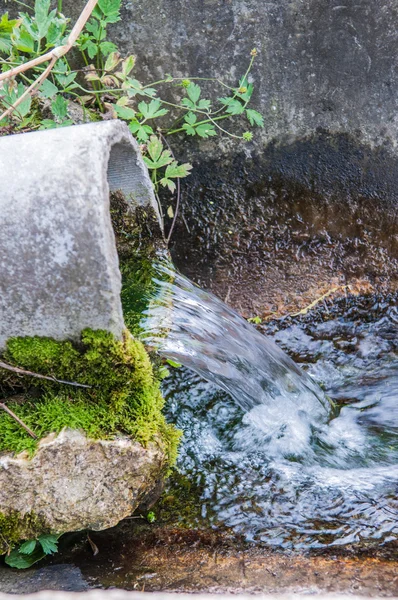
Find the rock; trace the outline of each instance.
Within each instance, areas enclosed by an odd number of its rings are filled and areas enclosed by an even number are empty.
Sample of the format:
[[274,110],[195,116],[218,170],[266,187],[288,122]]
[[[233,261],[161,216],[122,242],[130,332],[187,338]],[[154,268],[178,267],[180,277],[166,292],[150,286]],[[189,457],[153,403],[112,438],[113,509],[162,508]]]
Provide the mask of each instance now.
[[[47,530],[56,533],[85,529],[98,530],[111,527],[132,513],[143,499],[149,494],[161,476],[166,457],[153,442],[146,448],[122,436],[112,441],[90,440],[82,432],[70,430],[63,430],[58,436],[51,435],[41,441],[32,459],[25,452],[17,456],[6,455],[0,456],[0,511],[3,516],[18,514],[22,518],[28,515],[34,515],[38,524],[38,533]],[[29,521],[25,532],[21,530],[18,535],[22,540],[34,537],[35,521]]]

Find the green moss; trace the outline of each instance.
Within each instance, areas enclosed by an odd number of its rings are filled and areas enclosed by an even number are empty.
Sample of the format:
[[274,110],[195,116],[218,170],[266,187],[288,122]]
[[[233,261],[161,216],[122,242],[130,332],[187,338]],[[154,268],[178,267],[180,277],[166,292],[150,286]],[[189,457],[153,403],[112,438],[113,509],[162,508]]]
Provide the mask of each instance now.
[[20,540],[27,539],[34,539],[38,534],[46,531],[46,526],[42,519],[33,513],[29,513],[22,515],[16,511],[14,511],[6,515],[0,512],[0,555],[10,551]]
[[[8,406],[35,432],[39,439],[52,432],[59,432],[65,427],[84,430],[89,437],[96,439],[110,439],[118,433],[125,433],[144,445],[156,440],[163,445],[168,457],[169,466],[175,461],[180,434],[173,425],[167,423],[161,411],[164,403],[160,390],[159,381],[154,375],[151,363],[142,343],[134,339],[127,333],[123,341],[116,341],[109,332],[88,330],[82,332],[81,344],[78,348],[69,341],[58,342],[51,339],[37,337],[13,338],[8,341],[5,357],[8,362],[19,367],[59,379],[91,385],[90,390],[29,377],[21,378],[21,384],[29,394],[24,404],[8,402]],[[0,412],[0,451],[19,452],[25,450],[33,453],[38,443],[8,415]],[[32,396],[32,383],[36,387]]]

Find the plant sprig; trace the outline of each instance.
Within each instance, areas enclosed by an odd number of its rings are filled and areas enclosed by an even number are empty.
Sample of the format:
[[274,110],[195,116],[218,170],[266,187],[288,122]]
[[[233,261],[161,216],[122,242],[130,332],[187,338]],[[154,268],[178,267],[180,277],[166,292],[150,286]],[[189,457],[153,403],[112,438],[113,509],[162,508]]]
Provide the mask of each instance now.
[[[157,195],[162,186],[175,194],[177,181],[188,176],[192,167],[189,163],[180,164],[169,149],[164,147],[163,140],[172,135],[184,135],[206,140],[220,134],[249,143],[253,137],[253,128],[265,126],[262,115],[249,106],[254,88],[250,74],[258,51],[252,50],[248,67],[236,86],[231,86],[217,78],[207,77],[177,78],[167,74],[165,78],[144,85],[134,77],[135,56],[121,57],[116,44],[108,40],[108,26],[119,21],[121,0],[99,0],[76,43],[85,66],[77,70],[71,68],[66,56],[59,58],[48,76],[32,95],[27,93],[29,86],[46,71],[41,64],[5,82],[0,89],[0,108],[7,109],[25,94],[26,96],[14,112],[0,123],[0,127],[12,125],[13,129],[46,129],[75,124],[69,113],[70,101],[79,102],[87,119],[97,120],[109,116],[124,120],[139,143]],[[0,19],[0,55],[6,56],[0,63],[3,72],[19,66],[46,53],[51,49],[63,45],[70,35],[69,20],[62,13],[62,0],[58,0],[57,9],[51,9],[51,0],[35,0],[30,12],[20,12],[17,19],[9,19],[7,12]],[[202,84],[221,87],[225,94],[213,99],[204,96]],[[238,120],[244,125],[241,134],[224,126],[232,120]],[[166,100],[160,95],[165,86],[171,86],[174,97]],[[172,214],[174,224],[175,216],[170,206],[167,212]],[[25,1],[24,8],[31,8]]]

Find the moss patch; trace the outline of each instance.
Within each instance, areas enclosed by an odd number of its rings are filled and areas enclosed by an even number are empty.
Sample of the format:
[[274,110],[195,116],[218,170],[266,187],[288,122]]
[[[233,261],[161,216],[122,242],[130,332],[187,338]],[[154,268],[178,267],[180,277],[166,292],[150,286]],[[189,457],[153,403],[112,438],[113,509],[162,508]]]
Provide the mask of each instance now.
[[[5,359],[12,364],[45,375],[68,381],[91,385],[90,390],[24,376],[19,378],[20,386],[27,394],[24,403],[8,401],[7,405],[35,432],[39,439],[52,432],[59,432],[65,427],[84,430],[88,436],[94,439],[110,439],[118,433],[127,434],[145,446],[150,441],[157,441],[163,445],[170,465],[175,461],[180,434],[173,425],[167,423],[161,411],[164,403],[160,390],[159,381],[154,375],[151,363],[142,343],[134,339],[127,333],[123,341],[116,341],[109,332],[86,329],[82,333],[81,343],[79,347],[68,341],[61,342],[39,337],[13,338],[8,341]],[[33,454],[38,442],[32,438],[6,412],[0,412],[0,451],[16,452],[27,451]]]

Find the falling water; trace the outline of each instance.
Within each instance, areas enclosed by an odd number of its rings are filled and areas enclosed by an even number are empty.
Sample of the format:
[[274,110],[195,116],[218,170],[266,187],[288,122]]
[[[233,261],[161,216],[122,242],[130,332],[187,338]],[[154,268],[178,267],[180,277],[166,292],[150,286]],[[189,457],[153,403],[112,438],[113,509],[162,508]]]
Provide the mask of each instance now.
[[[326,322],[292,322],[286,327],[273,326],[274,341],[260,333],[214,296],[203,291],[163,262],[158,265],[152,298],[143,320],[143,340],[164,356],[182,363],[187,369],[177,369],[165,383],[168,416],[184,433],[178,464],[179,470],[198,485],[202,510],[201,519],[192,521],[191,525],[226,527],[250,541],[287,548],[303,548],[369,542],[382,543],[398,539],[398,313],[395,300],[371,305],[361,312],[355,308],[343,315],[328,315]],[[281,348],[303,365],[303,371]],[[314,381],[322,382],[323,392]]]
[[150,306],[143,324],[143,339],[147,345],[156,348],[161,355],[179,362],[229,393],[244,410],[265,425],[270,449],[279,449],[286,454],[294,454],[308,446],[314,427],[327,420],[330,409],[329,402],[317,384],[303,371],[270,339],[261,334],[234,311],[214,296],[202,290],[176,271],[168,263],[159,263],[158,269],[159,277],[155,280],[157,293]]

